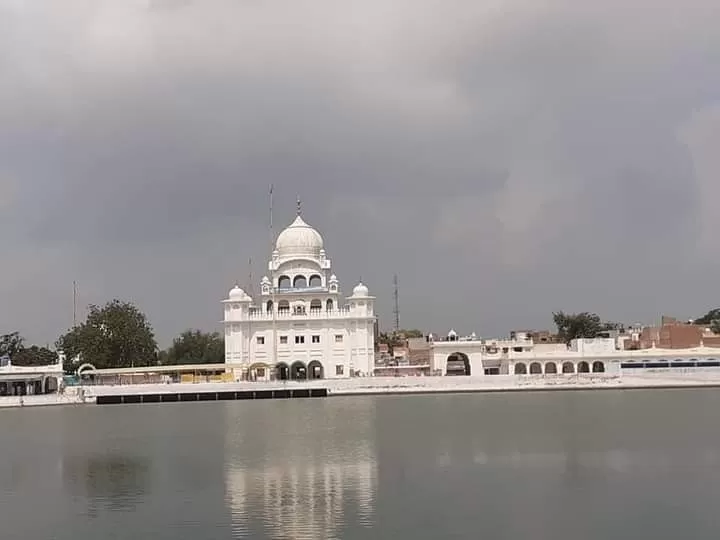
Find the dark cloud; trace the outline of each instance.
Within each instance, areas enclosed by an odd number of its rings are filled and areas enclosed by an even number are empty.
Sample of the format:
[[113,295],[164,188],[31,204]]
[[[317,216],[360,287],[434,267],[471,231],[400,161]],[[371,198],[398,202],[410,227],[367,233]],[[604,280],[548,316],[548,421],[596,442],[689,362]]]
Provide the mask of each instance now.
[[705,288],[720,262],[713,248],[718,222],[712,201],[720,195],[717,154],[720,39],[716,31],[717,2],[696,0],[682,5],[641,0],[590,5],[558,0],[541,5],[525,0],[497,3],[420,1],[366,2],[353,8],[327,0],[246,2],[173,0],[124,2],[74,0],[58,5],[7,1],[0,8],[0,222],[7,253],[2,327],[20,330],[33,339],[50,342],[71,323],[72,279],[81,282],[81,304],[119,297],[134,299],[150,315],[164,344],[186,326],[214,327],[220,316],[219,301],[235,280],[260,279],[270,251],[267,186],[275,184],[275,229],[292,220],[295,196],[303,198],[306,218],[324,234],[327,248],[347,289],[361,276],[376,294],[383,321],[391,317],[392,274],[400,274],[403,325],[500,335],[511,327],[549,326],[551,309],[592,309],[612,319],[651,321],[663,310],[689,317],[711,306]]

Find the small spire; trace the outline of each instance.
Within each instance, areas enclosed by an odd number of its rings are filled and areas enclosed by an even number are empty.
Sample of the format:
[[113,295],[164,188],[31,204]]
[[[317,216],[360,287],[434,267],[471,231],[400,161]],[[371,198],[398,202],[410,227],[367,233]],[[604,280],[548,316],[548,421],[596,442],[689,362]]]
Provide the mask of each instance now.
[[298,196],[297,201],[297,216],[301,216],[302,213],[301,202],[300,198]]

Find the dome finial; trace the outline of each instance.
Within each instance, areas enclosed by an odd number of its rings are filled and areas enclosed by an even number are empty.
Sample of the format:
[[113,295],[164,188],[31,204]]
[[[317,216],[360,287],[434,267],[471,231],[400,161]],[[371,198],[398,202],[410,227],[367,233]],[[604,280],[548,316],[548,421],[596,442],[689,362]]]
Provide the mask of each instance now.
[[302,212],[301,203],[299,196],[298,195],[297,202],[297,216],[301,216]]

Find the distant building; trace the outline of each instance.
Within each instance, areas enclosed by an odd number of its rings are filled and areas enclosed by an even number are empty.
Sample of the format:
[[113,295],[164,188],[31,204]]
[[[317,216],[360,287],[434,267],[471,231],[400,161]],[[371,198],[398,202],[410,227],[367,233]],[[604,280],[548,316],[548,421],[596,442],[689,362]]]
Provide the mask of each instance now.
[[626,348],[644,349],[653,347],[664,349],[683,349],[702,346],[711,347],[720,347],[720,336],[714,333],[705,325],[698,325],[687,322],[680,321],[672,317],[662,316],[660,326],[651,326],[643,328],[635,340],[625,344]]

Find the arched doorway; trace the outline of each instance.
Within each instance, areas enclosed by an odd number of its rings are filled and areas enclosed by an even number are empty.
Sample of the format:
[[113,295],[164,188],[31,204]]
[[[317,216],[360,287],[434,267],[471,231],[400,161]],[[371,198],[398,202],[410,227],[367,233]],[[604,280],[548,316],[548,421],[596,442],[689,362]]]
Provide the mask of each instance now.
[[288,313],[290,310],[290,305],[288,300],[281,300],[278,304],[278,313]]
[[542,367],[540,363],[538,362],[534,362],[530,364],[530,374],[542,374]]
[[527,365],[521,362],[520,363],[516,363],[514,367],[514,373],[517,375],[523,375],[527,374]]
[[42,383],[42,387],[41,392],[46,394],[51,393],[58,391],[58,378],[49,376],[44,379]]
[[317,288],[322,286],[322,279],[320,275],[315,274],[310,277],[308,283],[309,287],[313,288]]
[[290,277],[286,275],[283,275],[278,278],[278,289],[287,289],[291,288],[291,281]]
[[326,302],[326,310],[329,311],[333,311],[333,301],[332,299],[328,299]]
[[552,362],[549,362],[545,364],[545,373],[548,374],[557,374],[557,367],[556,363]]
[[286,363],[282,362],[277,364],[275,368],[276,375],[276,379],[281,380],[288,380],[290,377],[290,368]]
[[301,275],[296,275],[293,282],[293,287],[296,288],[307,288],[307,281],[305,276]]
[[592,365],[592,372],[595,373],[604,373],[605,371],[605,367],[603,362],[599,361],[595,361]]
[[305,364],[300,361],[296,361],[291,365],[290,372],[290,378],[293,380],[306,380],[308,377],[307,368]]
[[587,361],[582,361],[580,362],[579,362],[577,367],[578,373],[589,373],[590,371],[590,367]]
[[322,303],[320,299],[312,299],[310,303],[310,311],[312,312],[316,312],[321,310],[322,308]]
[[459,376],[468,376],[472,373],[468,356],[463,353],[457,352],[448,356],[446,363],[446,375]]
[[266,380],[270,371],[269,367],[266,363],[258,362],[251,365],[248,369],[248,379],[252,381],[261,380]]
[[308,378],[313,380],[322,379],[324,378],[324,372],[322,364],[316,360],[312,360],[308,365]]
[[266,304],[266,312],[268,313],[272,313],[273,309],[273,302],[272,300],[268,300]]
[[575,373],[575,369],[573,364],[571,363],[573,362],[564,362],[562,365],[562,373],[565,374],[571,374]]

